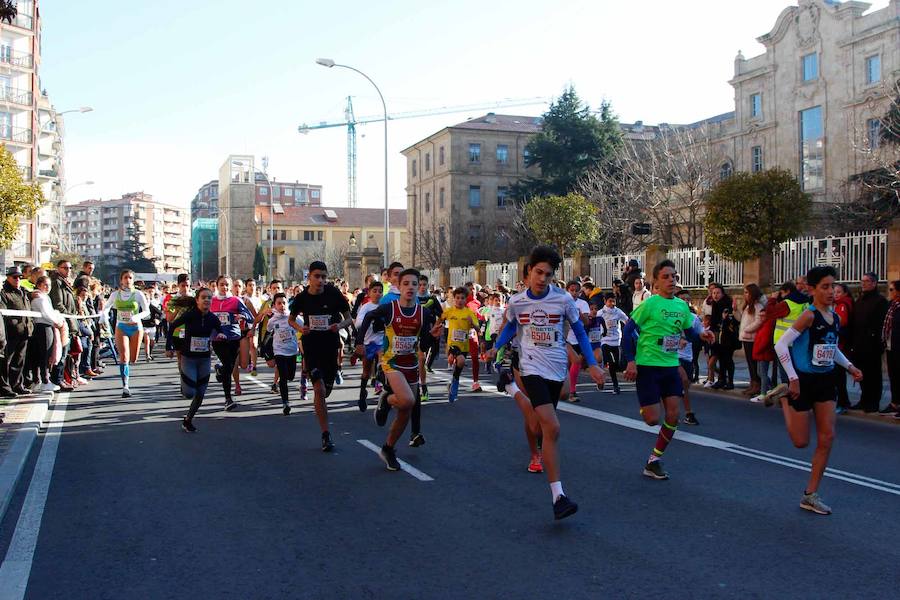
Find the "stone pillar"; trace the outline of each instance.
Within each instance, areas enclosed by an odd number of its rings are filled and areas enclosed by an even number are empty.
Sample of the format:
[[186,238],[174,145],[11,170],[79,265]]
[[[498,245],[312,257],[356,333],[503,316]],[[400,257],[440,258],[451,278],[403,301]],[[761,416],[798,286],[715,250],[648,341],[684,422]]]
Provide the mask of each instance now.
[[511,289],[515,289],[515,285],[521,280],[525,280],[525,268],[528,262],[529,257],[523,256],[518,258],[517,274],[509,274],[509,286]]
[[647,247],[645,253],[645,263],[642,267],[645,273],[645,279],[651,283],[649,289],[653,289],[652,273],[653,269],[658,263],[667,258],[668,249],[664,246],[654,244]]
[[761,287],[764,291],[773,285],[773,258],[771,253],[743,262],[743,281],[744,285],[755,283]]
[[889,282],[900,279],[900,220],[894,220],[887,230],[887,278]]
[[442,288],[446,289],[450,287],[450,267],[440,267],[439,270],[440,275],[439,279],[439,283]]
[[356,287],[362,288],[364,285],[365,274],[362,269],[362,254],[357,251],[351,251],[344,255],[343,265],[344,275],[346,280],[352,289]]
[[573,277],[578,278],[584,276],[588,276],[591,274],[590,265],[590,256],[582,251],[580,250],[574,252],[572,256],[573,260]]
[[372,273],[380,274],[383,262],[382,261],[382,252],[376,247],[370,246],[365,248],[362,255],[362,269],[366,274],[371,272]]
[[479,260],[475,262],[473,272],[473,282],[482,286],[483,288],[487,283],[487,267],[490,263],[490,261],[484,260]]

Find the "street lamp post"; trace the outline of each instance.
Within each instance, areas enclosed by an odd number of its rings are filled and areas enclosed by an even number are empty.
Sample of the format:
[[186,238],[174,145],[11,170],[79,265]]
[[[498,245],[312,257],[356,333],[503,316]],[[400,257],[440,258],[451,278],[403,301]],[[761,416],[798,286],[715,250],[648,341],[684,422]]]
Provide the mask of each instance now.
[[315,63],[328,68],[338,67],[348,69],[359,74],[372,84],[378,94],[383,106],[384,118],[384,248],[383,263],[386,268],[390,262],[390,257],[389,228],[390,222],[388,196],[388,138],[387,134],[388,126],[388,115],[385,100],[380,90],[373,80],[367,75],[361,71],[351,66],[336,63],[334,60],[326,58],[318,58]]

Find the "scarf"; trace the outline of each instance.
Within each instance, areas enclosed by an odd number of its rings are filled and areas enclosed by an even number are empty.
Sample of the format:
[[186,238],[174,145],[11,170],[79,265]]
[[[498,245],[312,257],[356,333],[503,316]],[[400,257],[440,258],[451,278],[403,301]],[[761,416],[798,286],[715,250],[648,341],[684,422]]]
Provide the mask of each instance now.
[[214,293],[213,298],[219,300],[224,300],[228,298],[233,296],[233,294],[229,291],[227,291],[225,295],[219,295],[217,291]]
[[888,346],[891,338],[894,315],[900,308],[900,302],[896,301],[892,301],[886,314],[882,330],[882,343],[886,346]]

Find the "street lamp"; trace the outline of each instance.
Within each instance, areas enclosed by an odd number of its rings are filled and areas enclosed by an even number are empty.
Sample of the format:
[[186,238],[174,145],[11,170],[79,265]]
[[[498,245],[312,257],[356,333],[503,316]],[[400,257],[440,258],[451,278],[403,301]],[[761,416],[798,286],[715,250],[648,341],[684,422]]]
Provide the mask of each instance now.
[[383,258],[384,266],[387,267],[390,261],[389,227],[390,221],[389,215],[388,192],[388,143],[387,139],[388,115],[385,100],[380,90],[373,80],[367,75],[361,71],[351,66],[336,63],[333,59],[325,58],[318,58],[315,63],[328,68],[338,67],[348,69],[359,74],[372,84],[378,94],[383,106],[384,116],[384,228],[384,254]]

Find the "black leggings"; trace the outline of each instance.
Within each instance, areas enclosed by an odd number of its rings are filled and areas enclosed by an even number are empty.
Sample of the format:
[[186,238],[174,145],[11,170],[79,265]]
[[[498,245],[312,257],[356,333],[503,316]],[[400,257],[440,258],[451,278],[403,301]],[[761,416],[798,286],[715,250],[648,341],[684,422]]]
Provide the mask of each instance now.
[[733,357],[734,351],[733,349],[720,346],[717,355],[719,363],[719,380],[722,382],[733,385],[735,370],[735,366]]
[[614,385],[618,385],[617,377],[616,374],[619,369],[620,361],[619,346],[601,345],[603,362],[607,364],[608,366],[610,377]]
[[275,355],[275,361],[279,376],[279,389],[283,405],[288,403],[288,383],[294,380],[296,373],[296,356],[289,356]]
[[215,353],[222,364],[221,370],[223,391],[226,401],[231,401],[232,377],[232,373],[239,353],[240,345],[240,340],[227,340],[223,341],[213,341],[212,346]]
[[754,343],[749,341],[743,341],[742,344],[748,366],[751,382],[759,385],[761,381],[758,372],[757,360],[756,362],[752,356]]
[[440,352],[440,340],[430,335],[422,335],[420,341],[420,348],[426,357],[426,363],[429,368],[431,368]]
[[26,352],[27,358],[26,363],[30,369],[32,382],[45,384],[49,382],[49,359],[54,341],[54,335],[52,326],[40,323],[35,323],[33,333],[29,341]]

